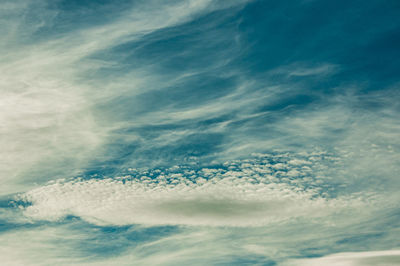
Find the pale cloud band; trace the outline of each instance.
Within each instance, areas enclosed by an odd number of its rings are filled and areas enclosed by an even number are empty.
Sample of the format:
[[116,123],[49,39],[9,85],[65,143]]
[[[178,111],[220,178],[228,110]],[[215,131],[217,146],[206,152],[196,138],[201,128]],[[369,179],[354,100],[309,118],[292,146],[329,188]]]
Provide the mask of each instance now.
[[346,213],[359,209],[365,209],[367,203],[370,208],[375,204],[373,195],[347,195],[331,198],[330,184],[318,176],[328,164],[330,158],[333,162],[335,158],[325,153],[317,152],[296,157],[289,154],[258,155],[251,159],[228,162],[219,167],[195,169],[177,166],[167,169],[156,169],[136,172],[135,174],[115,178],[62,180],[53,182],[45,186],[34,189],[17,198],[29,204],[23,208],[24,215],[35,220],[57,221],[69,215],[77,216],[89,222],[100,225],[126,225],[131,224],[154,225],[252,226],[263,226],[273,223],[289,221],[301,217],[305,219],[327,220],[327,217],[335,213],[341,212],[343,217],[347,217]]
[[379,251],[357,252],[342,253],[334,254],[326,256],[320,258],[304,259],[294,260],[281,265],[288,266],[317,266],[321,265],[328,266],[394,266],[400,264],[400,250],[389,250],[385,251]]

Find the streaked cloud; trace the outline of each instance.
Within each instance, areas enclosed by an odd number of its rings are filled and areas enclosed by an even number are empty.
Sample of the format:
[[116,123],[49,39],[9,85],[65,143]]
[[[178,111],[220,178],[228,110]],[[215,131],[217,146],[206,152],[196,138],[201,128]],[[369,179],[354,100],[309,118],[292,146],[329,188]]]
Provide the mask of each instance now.
[[[227,4],[219,4],[207,1],[176,2],[169,4],[154,2],[143,4],[138,3],[129,9],[122,12],[107,24],[68,25],[62,34],[40,35],[41,29],[55,27],[59,13],[45,1],[30,3],[23,1],[9,2],[2,4],[1,13],[9,17],[2,28],[4,32],[0,69],[2,76],[1,80],[0,121],[2,171],[1,169],[2,194],[13,193],[34,186],[35,182],[68,175],[76,175],[87,165],[93,156],[104,152],[104,145],[114,140],[113,131],[123,126],[119,124],[107,123],[104,114],[98,113],[98,106],[115,98],[136,94],[138,90],[133,84],[147,86],[148,78],[138,76],[150,69],[142,69],[130,74],[128,79],[115,80],[111,88],[96,82],[89,78],[81,77],[84,73],[89,76],[100,69],[116,67],[116,62],[91,58],[98,53],[128,42],[136,41],[153,32],[187,22],[200,15],[241,4],[240,0]],[[130,87],[129,95],[122,89],[128,82]],[[26,42],[27,37],[35,41]],[[99,114],[104,118],[99,120]]]
[[238,265],[376,265],[398,261],[400,144],[398,60],[398,5],[393,1],[368,1],[360,5],[343,1],[328,2],[314,1],[161,1],[102,0],[98,1],[4,0],[0,5],[0,261],[7,265]]
[[333,266],[337,265],[350,266],[362,266],[372,265],[381,266],[398,265],[400,262],[400,250],[386,250],[384,251],[353,252],[334,254],[320,258],[306,259],[295,260],[291,263],[283,265],[294,265],[298,266],[305,265],[320,265]]
[[319,63],[318,65],[308,65],[304,63],[297,62],[287,66],[283,66],[272,71],[271,70],[271,74],[280,75],[285,75],[288,77],[296,77],[315,76],[324,77],[324,76],[333,74],[338,71],[339,71],[339,66],[332,64],[327,63],[323,64]]

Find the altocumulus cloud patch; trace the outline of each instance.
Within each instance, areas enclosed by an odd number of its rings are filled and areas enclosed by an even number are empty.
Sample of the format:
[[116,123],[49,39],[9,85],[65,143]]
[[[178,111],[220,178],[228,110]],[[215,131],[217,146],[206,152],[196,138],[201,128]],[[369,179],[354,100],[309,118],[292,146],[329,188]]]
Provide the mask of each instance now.
[[24,215],[35,220],[57,221],[69,215],[78,216],[92,223],[100,225],[125,225],[132,224],[155,225],[194,225],[217,226],[261,226],[276,222],[281,222],[301,217],[306,218],[319,218],[338,212],[346,212],[365,206],[373,198],[354,194],[331,197],[334,185],[328,183],[320,176],[328,165],[333,163],[336,158],[325,153],[306,154],[295,156],[288,154],[260,154],[251,159],[239,160],[207,168],[197,168],[186,166],[177,166],[166,169],[139,170],[131,169],[132,174],[121,177],[97,179],[97,178],[65,180],[56,181],[30,191],[20,196],[20,200],[31,204],[23,208]]

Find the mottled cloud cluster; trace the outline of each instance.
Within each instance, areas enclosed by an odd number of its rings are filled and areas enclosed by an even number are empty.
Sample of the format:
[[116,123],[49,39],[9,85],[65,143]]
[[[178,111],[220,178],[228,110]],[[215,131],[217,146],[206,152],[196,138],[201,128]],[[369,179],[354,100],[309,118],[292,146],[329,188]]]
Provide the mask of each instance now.
[[218,226],[264,226],[271,223],[282,222],[300,217],[308,219],[327,216],[331,214],[356,208],[363,208],[364,204],[373,204],[373,195],[346,195],[332,197],[335,187],[324,179],[325,168],[334,166],[337,158],[324,152],[315,152],[294,156],[288,153],[279,154],[266,154],[250,159],[228,162],[218,167],[194,169],[188,166],[177,166],[165,169],[141,170],[130,169],[131,175],[113,178],[60,180],[30,191],[20,196],[19,200],[29,203],[24,210],[24,215],[35,220],[44,220],[55,221],[71,215],[80,217],[91,223],[102,225],[124,225],[131,224],[154,225],[195,225]]

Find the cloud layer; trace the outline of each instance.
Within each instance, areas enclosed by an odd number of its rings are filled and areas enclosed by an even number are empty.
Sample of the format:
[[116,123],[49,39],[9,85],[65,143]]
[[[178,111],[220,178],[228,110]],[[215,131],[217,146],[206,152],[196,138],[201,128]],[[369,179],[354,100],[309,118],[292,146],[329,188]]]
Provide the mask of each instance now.
[[369,0],[361,3],[345,1],[217,1],[103,0],[99,1],[57,0],[3,0],[0,5],[0,262],[8,265],[210,265],[361,264],[397,263],[399,231],[400,113],[399,75],[400,63],[398,28],[400,22],[398,1]]
[[320,258],[298,260],[291,263],[284,265],[294,265],[298,266],[307,265],[313,266],[314,265],[339,266],[339,265],[346,266],[365,266],[370,265],[383,266],[398,265],[400,262],[400,250],[388,250],[386,251],[376,251],[353,253],[344,253],[334,254]]
[[280,154],[260,155],[256,158],[225,163],[218,167],[197,169],[186,166],[177,166],[167,169],[159,169],[136,171],[135,175],[129,175],[113,178],[65,180],[56,181],[21,195],[19,199],[29,204],[24,210],[24,215],[33,219],[55,221],[70,215],[77,216],[95,224],[125,225],[130,224],[155,225],[194,225],[217,226],[264,226],[271,223],[282,222],[300,217],[311,219],[315,217],[324,217],[334,213],[363,207],[374,198],[357,195],[331,196],[334,185],[327,183],[322,176],[324,169],[336,159],[322,151],[296,157],[289,154]]

